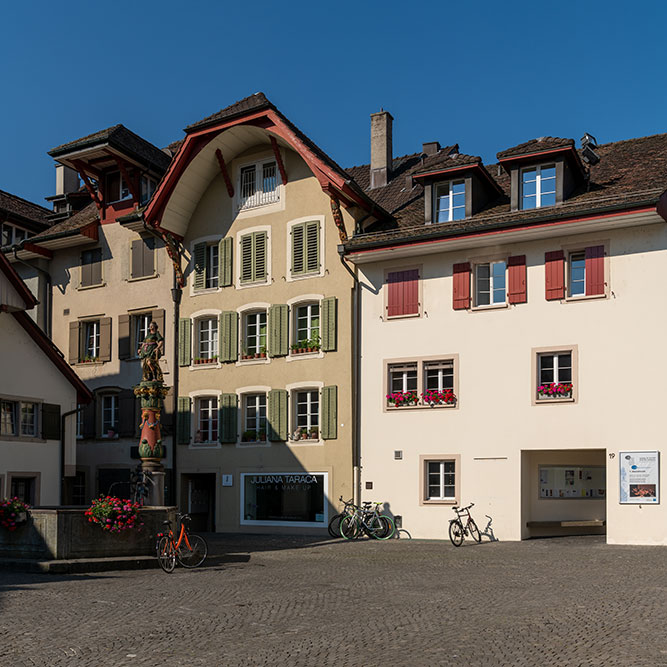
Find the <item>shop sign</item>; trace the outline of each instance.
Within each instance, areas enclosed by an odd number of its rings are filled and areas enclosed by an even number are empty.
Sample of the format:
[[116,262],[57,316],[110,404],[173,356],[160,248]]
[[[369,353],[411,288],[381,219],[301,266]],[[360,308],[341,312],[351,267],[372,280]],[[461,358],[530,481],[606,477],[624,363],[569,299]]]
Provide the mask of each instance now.
[[620,504],[659,504],[659,451],[623,451],[619,453],[620,473]]

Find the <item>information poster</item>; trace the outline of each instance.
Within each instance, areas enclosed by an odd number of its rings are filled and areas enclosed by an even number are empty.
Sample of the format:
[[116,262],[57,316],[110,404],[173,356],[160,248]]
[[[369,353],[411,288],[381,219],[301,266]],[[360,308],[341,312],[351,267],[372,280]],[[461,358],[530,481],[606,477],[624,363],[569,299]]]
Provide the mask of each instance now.
[[603,499],[606,495],[606,470],[604,466],[539,466],[540,499]]
[[659,504],[659,451],[625,451],[619,453],[620,461],[620,504]]

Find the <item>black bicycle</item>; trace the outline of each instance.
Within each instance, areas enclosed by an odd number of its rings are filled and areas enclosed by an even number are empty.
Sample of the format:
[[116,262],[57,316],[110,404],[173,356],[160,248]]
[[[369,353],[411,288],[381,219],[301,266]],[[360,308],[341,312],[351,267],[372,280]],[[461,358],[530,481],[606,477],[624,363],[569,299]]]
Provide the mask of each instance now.
[[332,538],[341,538],[340,527],[340,523],[343,518],[354,513],[355,506],[352,499],[343,502],[343,496],[340,496],[339,501],[344,503],[344,507],[342,511],[332,517],[328,525],[328,531]]
[[470,535],[474,541],[481,543],[481,534],[476,524],[470,514],[470,508],[474,506],[474,502],[469,505],[461,508],[455,506],[451,508],[457,515],[455,519],[451,519],[449,525],[449,536],[452,544],[457,547],[462,545],[465,536]]

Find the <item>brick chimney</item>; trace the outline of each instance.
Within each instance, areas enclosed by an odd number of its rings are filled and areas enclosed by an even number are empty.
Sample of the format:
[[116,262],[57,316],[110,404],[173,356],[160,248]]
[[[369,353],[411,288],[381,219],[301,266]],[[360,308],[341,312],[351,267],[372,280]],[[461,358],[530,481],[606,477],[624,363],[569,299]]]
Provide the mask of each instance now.
[[389,112],[385,111],[371,114],[371,171],[370,175],[371,189],[374,189],[386,186],[391,176],[392,157],[392,124],[393,118]]

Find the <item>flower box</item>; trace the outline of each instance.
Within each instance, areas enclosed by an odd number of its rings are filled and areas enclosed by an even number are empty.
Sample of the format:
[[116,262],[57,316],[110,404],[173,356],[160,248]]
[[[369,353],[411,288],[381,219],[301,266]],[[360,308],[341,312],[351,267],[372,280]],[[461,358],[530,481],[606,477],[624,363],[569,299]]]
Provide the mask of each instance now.
[[216,364],[218,360],[217,356],[210,358],[195,358],[194,363],[196,365]]
[[27,522],[29,515],[29,505],[28,505],[16,497],[9,499],[5,498],[0,503],[0,526],[12,532]]
[[439,405],[452,405],[456,403],[456,397],[452,390],[447,389],[442,391],[436,390],[429,390],[422,393],[422,401],[424,405],[428,405],[432,407]]
[[537,386],[538,400],[568,399],[572,398],[573,386],[571,383],[546,383]]
[[419,399],[416,391],[409,391],[407,392],[394,392],[386,395],[386,398],[388,407],[401,407],[414,406],[418,405]]

